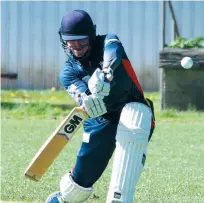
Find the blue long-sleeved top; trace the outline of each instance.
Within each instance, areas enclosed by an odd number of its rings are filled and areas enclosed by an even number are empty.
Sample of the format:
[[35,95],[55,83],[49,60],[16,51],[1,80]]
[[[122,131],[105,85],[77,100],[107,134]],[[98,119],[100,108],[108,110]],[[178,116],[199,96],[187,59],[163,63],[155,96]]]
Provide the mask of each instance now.
[[104,101],[106,105],[108,113],[121,111],[124,105],[130,102],[135,101],[145,103],[142,89],[138,81],[135,73],[120,41],[116,35],[110,34],[99,36],[97,35],[93,43],[90,54],[85,60],[78,60],[71,54],[68,55],[68,58],[60,75],[60,81],[64,87],[73,98],[80,104],[82,104],[82,98],[80,97],[81,93],[85,93],[89,94],[87,82],[93,73],[97,68],[110,67],[114,72],[114,77],[111,83],[111,88],[109,96],[105,97]]

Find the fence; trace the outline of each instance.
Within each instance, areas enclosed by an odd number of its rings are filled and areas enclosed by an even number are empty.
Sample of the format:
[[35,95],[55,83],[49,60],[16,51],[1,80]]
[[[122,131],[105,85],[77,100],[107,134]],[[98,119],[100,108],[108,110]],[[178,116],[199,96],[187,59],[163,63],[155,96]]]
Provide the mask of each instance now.
[[[1,40],[1,72],[6,73],[17,73],[17,79],[13,80],[2,78],[1,83],[3,89],[14,89],[18,88],[29,89],[42,89],[54,87],[60,88],[58,76],[65,60],[65,56],[59,42],[59,38],[57,33],[62,16],[68,11],[76,8],[85,10],[89,12],[97,26],[97,34],[116,33],[119,37],[123,44],[129,57],[132,62],[142,87],[147,91],[154,91],[159,89],[159,70],[158,66],[159,60],[159,51],[162,46],[162,28],[161,24],[162,2],[154,1],[94,1],[51,1],[53,2],[46,1],[42,2],[36,1],[3,1],[1,4],[1,17],[2,21]],[[204,35],[204,28],[203,24],[204,14],[204,2],[185,2],[172,2],[180,31],[180,35],[188,38]],[[170,12],[167,8],[166,27],[166,41],[167,43],[173,39],[173,29]]]

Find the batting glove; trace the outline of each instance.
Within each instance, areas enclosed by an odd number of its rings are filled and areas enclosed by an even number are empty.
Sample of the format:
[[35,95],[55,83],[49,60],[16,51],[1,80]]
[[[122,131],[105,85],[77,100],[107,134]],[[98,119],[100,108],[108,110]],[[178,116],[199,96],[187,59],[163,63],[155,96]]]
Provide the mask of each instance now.
[[91,93],[96,96],[98,97],[102,97],[103,98],[104,96],[108,96],[110,91],[110,83],[109,81],[105,81],[106,77],[105,79],[105,73],[101,70],[98,68],[97,68],[91,77],[88,82],[88,87]]
[[102,71],[105,75],[105,77],[108,81],[112,81],[113,79],[113,70],[109,67],[103,67]]
[[98,117],[108,112],[107,111],[107,110],[104,102],[102,98],[101,97],[97,97],[94,95],[90,95],[88,96],[84,94],[82,95],[83,101],[83,106],[84,106],[86,111],[89,116],[89,117],[93,118]]

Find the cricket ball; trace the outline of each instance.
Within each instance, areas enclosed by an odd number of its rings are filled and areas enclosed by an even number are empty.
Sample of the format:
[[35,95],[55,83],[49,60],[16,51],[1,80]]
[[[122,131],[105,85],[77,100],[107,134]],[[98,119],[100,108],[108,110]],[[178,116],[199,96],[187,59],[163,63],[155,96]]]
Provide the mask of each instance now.
[[181,61],[181,66],[185,69],[190,69],[193,65],[193,60],[189,57],[184,57]]

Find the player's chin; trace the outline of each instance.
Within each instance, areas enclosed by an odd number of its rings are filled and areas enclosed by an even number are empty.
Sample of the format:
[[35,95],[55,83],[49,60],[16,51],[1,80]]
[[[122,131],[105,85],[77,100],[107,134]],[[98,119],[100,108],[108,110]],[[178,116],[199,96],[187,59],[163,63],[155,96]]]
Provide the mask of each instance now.
[[74,54],[75,56],[79,58],[84,56],[88,50],[86,49],[87,50],[83,50],[77,51],[75,49]]
[[84,53],[76,53],[75,51],[74,55],[78,58],[82,57],[86,54]]

